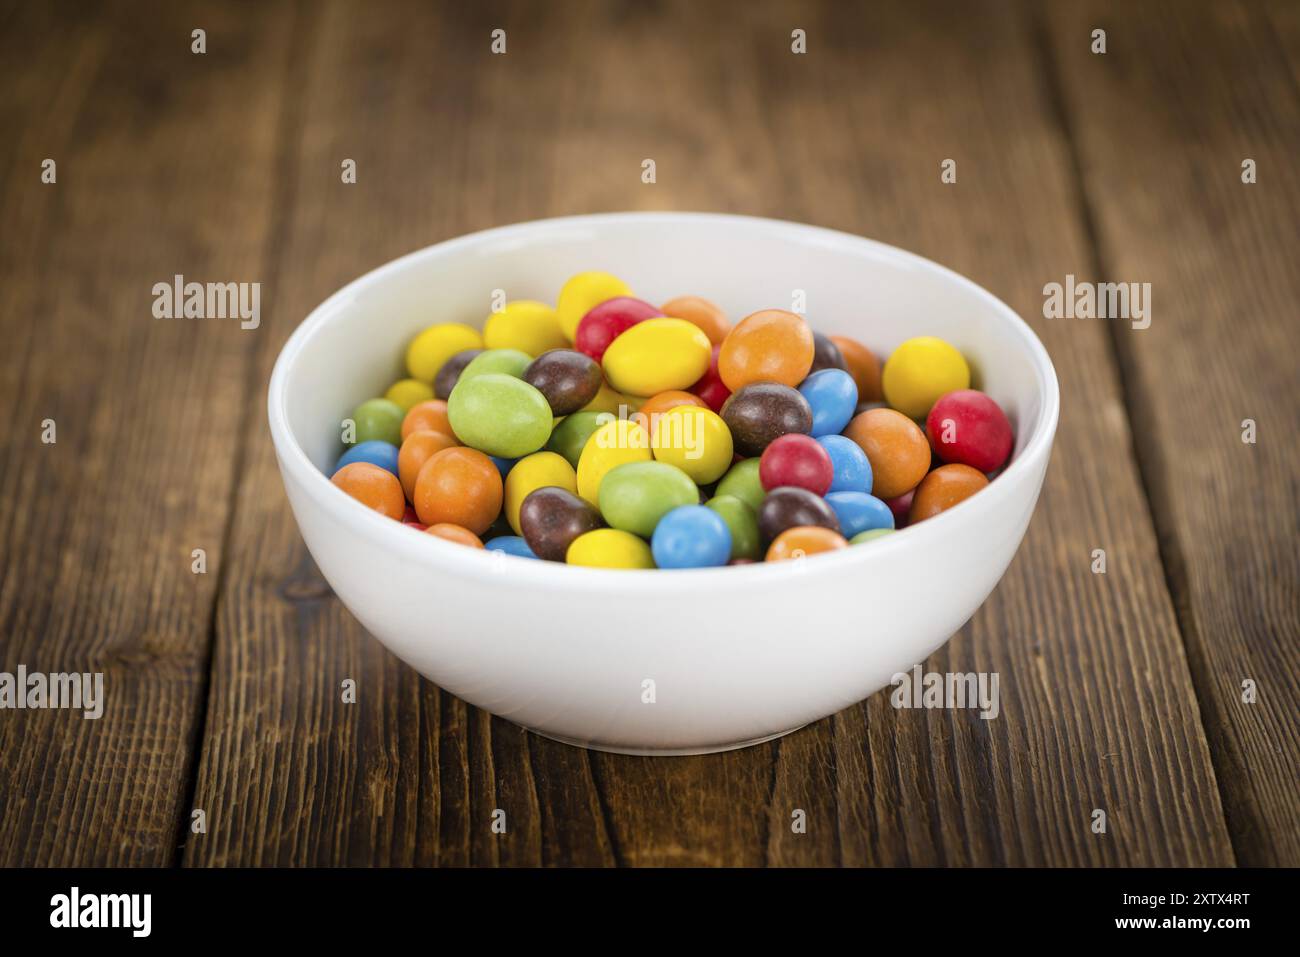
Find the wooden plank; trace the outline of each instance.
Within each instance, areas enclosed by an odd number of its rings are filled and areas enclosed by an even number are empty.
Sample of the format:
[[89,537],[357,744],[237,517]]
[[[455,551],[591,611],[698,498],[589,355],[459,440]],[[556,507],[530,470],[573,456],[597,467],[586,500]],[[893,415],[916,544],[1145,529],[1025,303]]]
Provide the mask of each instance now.
[[[0,865],[162,865],[176,861],[206,680],[210,625],[234,480],[247,371],[257,335],[228,320],[155,320],[152,286],[179,273],[196,280],[257,281],[273,199],[265,175],[276,147],[282,55],[291,18],[279,10],[159,8],[145,18],[130,6],[84,9],[74,4],[24,4],[7,14],[0,44],[4,235],[0,265],[0,314],[6,346],[0,393],[8,424],[0,438],[0,671],[103,672],[105,705],[97,721],[66,710],[7,711],[0,715]],[[209,31],[209,54],[190,53],[190,31],[199,24]],[[207,551],[207,574],[191,573],[194,548]],[[41,444],[42,419],[55,420],[57,443]],[[41,163],[56,160],[56,183],[41,183]]]
[[[1122,362],[1140,459],[1222,789],[1228,822],[1239,864],[1296,866],[1300,860],[1300,594],[1300,505],[1296,484],[1300,383],[1294,358],[1300,283],[1296,262],[1300,239],[1300,97],[1297,93],[1300,14],[1294,4],[1269,7],[1240,3],[1086,4],[1051,7],[1050,37],[1101,253],[1099,272],[1110,281],[1151,283],[1151,327],[1109,326]],[[1095,25],[1109,26],[1107,53],[1096,57],[1080,39]],[[1255,160],[1258,182],[1243,184],[1242,162]],[[1258,424],[1255,443],[1242,441],[1246,418]],[[1245,681],[1255,682],[1257,700],[1243,701]]]
[[[259,434],[250,445],[231,544],[232,568],[219,604],[212,690],[195,803],[208,809],[211,830],[188,841],[187,864],[467,863],[788,864],[1224,864],[1233,860],[1197,710],[1138,477],[1106,330],[1041,320],[1042,285],[1090,261],[1064,137],[1040,82],[1028,17],[1019,8],[926,6],[854,12],[841,5],[673,5],[662,8],[597,5],[404,8],[401,31],[340,3],[315,8],[292,181],[296,202],[285,234],[275,309],[259,342],[261,382],[297,319],[343,281],[399,253],[470,229],[559,213],[632,207],[721,209],[807,220],[879,237],[940,259],[990,287],[1029,318],[1056,359],[1066,397],[1054,466],[1024,548],[993,598],[927,669],[1000,672],[1004,713],[988,723],[966,713],[895,711],[882,695],[773,744],[706,758],[650,759],[587,753],[530,737],[419,682],[366,636],[313,575],[282,495],[269,442]],[[486,37],[497,25],[508,29],[509,55],[491,60]],[[957,156],[960,186],[940,185],[939,162]],[[357,186],[337,183],[339,161],[358,158]],[[1094,547],[1108,548],[1112,573],[1089,573]],[[793,27],[809,30],[809,54],[788,52]],[[339,703],[340,681],[358,679],[358,704]],[[1089,829],[1093,808],[1106,809],[1111,828],[1102,836]],[[642,158],[657,160],[658,183],[639,183]],[[493,809],[507,810],[508,834],[490,835]],[[807,812],[807,834],[791,832],[792,811]]]

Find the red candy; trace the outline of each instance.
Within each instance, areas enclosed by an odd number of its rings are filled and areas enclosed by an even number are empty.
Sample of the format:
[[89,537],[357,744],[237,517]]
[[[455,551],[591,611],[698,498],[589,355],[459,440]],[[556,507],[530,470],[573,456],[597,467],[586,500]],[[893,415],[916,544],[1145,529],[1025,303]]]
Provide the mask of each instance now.
[[828,452],[819,442],[809,436],[790,432],[772,441],[762,453],[759,468],[759,479],[764,489],[769,491],[777,487],[792,486],[805,489],[817,495],[824,495],[828,490],[833,479],[833,464]]
[[1006,462],[1013,444],[1012,429],[1006,416],[996,402],[978,390],[964,389],[945,393],[932,407],[926,419],[926,430],[931,446],[942,461],[949,464],[964,464],[984,473],[994,472]]
[[902,529],[909,524],[910,511],[915,491],[912,489],[902,495],[884,500],[885,504],[889,507],[894,516],[896,529]]
[[403,525],[412,527],[420,531],[424,531],[427,526],[420,522],[414,508],[408,504],[402,517],[401,521]]
[[617,297],[605,301],[590,309],[578,324],[575,339],[575,348],[600,362],[605,351],[617,336],[632,326],[646,319],[664,316],[663,312],[657,307],[633,297]]
[[720,346],[715,344],[712,349],[712,356],[709,369],[702,378],[691,387],[689,391],[703,400],[713,412],[719,412],[731,393],[721,378],[718,369]]

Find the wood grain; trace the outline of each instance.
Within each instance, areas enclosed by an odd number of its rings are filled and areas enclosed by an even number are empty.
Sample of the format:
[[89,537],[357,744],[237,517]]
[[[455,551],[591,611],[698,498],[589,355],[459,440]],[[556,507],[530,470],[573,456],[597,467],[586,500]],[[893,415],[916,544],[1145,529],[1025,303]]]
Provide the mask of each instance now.
[[[895,711],[883,694],[773,744],[717,756],[660,760],[587,753],[545,741],[462,704],[418,679],[365,636],[312,570],[285,503],[259,413],[250,415],[224,586],[218,602],[212,680],[194,803],[208,811],[209,833],[189,836],[186,864],[1232,864],[1233,858],[1204,732],[1137,467],[1108,331],[1100,325],[1042,320],[1042,286],[1094,262],[1065,130],[1044,82],[1047,70],[1031,16],[1021,6],[917,5],[857,10],[839,5],[687,4],[411,5],[382,18],[341,3],[308,5],[299,27],[279,197],[286,210],[267,269],[276,282],[257,347],[257,388],[262,388],[279,345],[306,311],[345,281],[400,253],[468,230],[547,215],[617,208],[714,208],[810,221],[896,242],[965,272],[1016,307],[1042,336],[1061,374],[1064,407],[1054,462],[1025,545],[995,595],[927,669],[1000,673],[1004,713],[990,722],[966,712]],[[487,36],[497,25],[509,30],[509,55],[491,58]],[[358,159],[358,184],[343,187],[337,172],[343,158]],[[788,52],[793,27],[809,31],[808,55]],[[958,159],[959,184],[940,184],[939,162]],[[1109,574],[1090,573],[1092,549],[1108,550]],[[656,159],[658,183],[640,184],[642,158]],[[358,703],[341,704],[340,682],[357,679]],[[1097,807],[1110,817],[1104,836],[1088,827]],[[790,832],[793,810],[807,811],[807,834]],[[506,810],[508,833],[492,835],[491,814]]]
[[[1093,271],[1108,280],[1151,283],[1153,310],[1149,329],[1109,325],[1123,368],[1137,448],[1213,754],[1239,864],[1295,866],[1300,860],[1300,510],[1296,446],[1300,436],[1300,382],[1295,357],[1300,275],[1295,263],[1300,242],[1300,101],[1295,70],[1300,60],[1300,13],[1294,4],[1090,4],[1053,6],[1048,31],[1100,254]],[[1080,40],[1095,24],[1110,25],[1107,54],[1094,57]],[[1257,163],[1258,182],[1242,183],[1242,162],[1249,157]],[[1245,419],[1256,422],[1257,442],[1242,442]],[[1243,702],[1243,681],[1256,685],[1257,701]]]
[[[105,713],[96,721],[65,710],[0,712],[0,865],[161,865],[175,862],[205,693],[211,618],[230,511],[246,375],[256,335],[226,320],[155,320],[152,286],[179,273],[200,281],[256,281],[265,250],[271,187],[265,176],[280,132],[280,75],[288,17],[275,10],[211,8],[200,17],[167,4],[145,18],[131,6],[20,5],[6,14],[0,38],[3,254],[0,258],[0,314],[6,351],[0,390],[6,421],[0,443],[0,670],[104,672]],[[201,23],[211,35],[208,55],[190,54],[190,30]],[[56,183],[42,184],[40,165],[46,157],[56,160]],[[207,574],[191,573],[194,548],[207,551]],[[41,444],[42,419],[55,420],[57,443]]]

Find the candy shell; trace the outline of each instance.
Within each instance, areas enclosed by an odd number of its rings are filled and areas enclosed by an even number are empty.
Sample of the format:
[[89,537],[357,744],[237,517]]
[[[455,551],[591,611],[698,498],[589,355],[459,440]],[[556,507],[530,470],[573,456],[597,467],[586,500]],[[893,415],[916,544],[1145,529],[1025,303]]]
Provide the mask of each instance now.
[[706,503],[706,507],[718,513],[727,525],[731,535],[731,559],[757,559],[761,554],[760,539],[756,515],[753,509],[741,499],[731,495],[716,495]]
[[398,448],[393,444],[380,440],[370,440],[358,444],[345,451],[336,462],[334,472],[354,462],[367,462],[385,469],[395,475],[399,475],[398,462]]
[[888,506],[878,498],[862,492],[846,491],[829,493],[824,497],[835,512],[843,535],[850,538],[862,532],[877,529],[894,527],[894,517]]
[[488,456],[475,449],[457,446],[437,452],[425,462],[417,477],[413,503],[420,521],[429,526],[445,523],[460,525],[479,535],[489,528],[501,512],[503,489],[500,474]]
[[663,312],[651,304],[629,296],[621,296],[602,302],[590,309],[578,324],[574,341],[574,348],[600,362],[609,345],[620,335],[634,325],[647,319],[664,316]]
[[875,408],[858,414],[849,424],[844,434],[860,446],[870,461],[873,478],[873,494],[882,499],[892,498],[913,489],[925,476],[931,462],[931,450],[923,432],[911,419],[893,409]]
[[932,336],[911,338],[898,346],[885,362],[881,380],[884,397],[890,406],[912,419],[923,419],[941,396],[951,391],[968,389],[970,382],[970,369],[961,353],[946,341]]
[[816,439],[830,456],[833,467],[833,478],[829,491],[857,491],[867,493],[872,491],[873,478],[869,459],[859,445],[848,437],[841,435],[828,435]]
[[471,531],[461,526],[449,523],[438,523],[427,527],[424,532],[447,541],[476,548],[483,549],[484,545],[480,538]]
[[814,358],[815,343],[812,331],[802,317],[784,310],[770,309],[757,312],[745,318],[730,331],[721,345],[718,363],[719,374],[727,387],[734,392],[747,385],[758,382],[773,382],[796,388],[808,374]]
[[803,488],[817,495],[824,495],[830,487],[834,476],[833,463],[827,450],[813,438],[799,434],[787,434],[777,438],[765,449],[760,459],[759,478],[764,489],[769,490],[783,486],[790,486]]
[[711,410],[690,405],[680,405],[670,409],[656,423],[652,423],[651,436],[652,451],[656,460],[676,467],[686,474],[697,484],[706,485],[716,481],[726,473],[732,464],[734,455],[731,433],[721,417]]
[[420,402],[429,400],[435,397],[433,388],[429,384],[413,378],[407,378],[395,382],[386,392],[384,398],[393,402],[402,409],[404,413]]
[[406,437],[398,454],[398,474],[407,500],[413,500],[416,480],[425,462],[439,451],[459,445],[453,436],[430,430],[419,430]]
[[505,513],[510,526],[516,533],[522,534],[519,517],[520,508],[525,498],[536,489],[544,487],[558,487],[576,495],[577,487],[575,470],[563,457],[553,452],[540,451],[520,459],[510,471],[504,483]]
[[466,445],[494,456],[517,458],[541,449],[549,440],[553,423],[551,408],[542,393],[521,379],[498,373],[486,373],[466,379],[474,363],[470,363],[448,401],[448,417],[457,438]]
[[998,404],[984,393],[974,390],[958,390],[944,395],[934,404],[927,418],[926,431],[933,450],[944,463],[968,465],[983,473],[992,472],[1002,467],[1010,454],[1014,439],[1012,429],[1007,417]]
[[602,363],[606,377],[614,389],[637,396],[647,397],[663,391],[685,389],[698,381],[708,368],[711,355],[711,346],[706,335],[697,327],[684,320],[672,318],[654,318],[637,323],[614,340],[604,354]]
[[835,531],[820,526],[794,526],[780,533],[772,542],[767,551],[765,560],[770,562],[802,559],[817,554],[846,548],[848,544],[842,535]]
[[579,495],[593,505],[598,505],[601,484],[608,472],[621,465],[636,462],[648,462],[653,459],[649,436],[645,429],[636,423],[625,419],[614,419],[602,425],[593,432],[583,449],[576,472]]
[[857,386],[851,375],[842,369],[823,369],[808,376],[799,387],[799,392],[804,396],[812,410],[813,422],[809,434],[818,437],[840,433],[854,416],[858,400]]
[[596,271],[590,271],[574,275],[563,286],[558,296],[556,311],[561,330],[568,342],[575,341],[578,324],[592,308],[610,299],[631,295],[631,290],[623,281],[607,273]]
[[652,553],[656,566],[661,569],[683,569],[725,566],[731,558],[732,540],[728,525],[718,513],[701,505],[682,505],[667,512],[655,526],[651,542]]
[[566,558],[567,564],[600,568],[625,569],[651,569],[655,567],[650,546],[637,536],[621,530],[605,528],[591,531],[577,537],[568,547]]
[[388,470],[367,462],[353,462],[338,470],[330,479],[333,484],[367,507],[390,519],[399,520],[404,516],[405,502],[398,478]]
[[985,475],[972,467],[961,464],[942,465],[929,473],[916,489],[909,516],[911,524],[933,517],[977,493],[989,484]]
[[413,432],[423,430],[439,431],[449,436],[455,436],[447,414],[447,403],[439,398],[419,403],[408,410],[401,423],[400,436],[403,441]]
[[725,339],[731,328],[730,323],[722,309],[708,300],[701,297],[688,295],[674,298],[662,306],[662,315],[684,319],[699,327],[714,345],[720,345]]
[[406,412],[394,402],[383,398],[374,398],[361,403],[352,413],[351,418],[355,424],[355,445],[378,439],[394,446],[399,446],[402,439],[402,424]]
[[858,388],[859,402],[875,402],[884,399],[880,385],[881,377],[881,363],[877,356],[869,349],[858,341],[848,337],[834,335],[829,337],[832,343],[837,346],[844,360],[846,368],[854,378]]
[[504,535],[493,538],[485,543],[486,550],[528,559],[536,560],[537,556],[532,552],[524,538],[517,536]]
[[426,383],[432,384],[437,373],[450,357],[463,350],[483,348],[484,343],[479,331],[467,325],[459,323],[439,323],[425,329],[413,339],[408,348],[406,356],[407,369],[411,377]]
[[484,323],[483,334],[484,344],[488,350],[507,349],[520,351],[534,358],[549,350],[566,347],[570,343],[561,330],[556,310],[545,303],[529,300],[515,300],[508,302],[500,311],[490,314]]
[[629,462],[610,470],[600,485],[598,505],[603,519],[610,526],[649,539],[663,516],[677,506],[699,504],[699,492],[694,482],[681,470],[664,462]]

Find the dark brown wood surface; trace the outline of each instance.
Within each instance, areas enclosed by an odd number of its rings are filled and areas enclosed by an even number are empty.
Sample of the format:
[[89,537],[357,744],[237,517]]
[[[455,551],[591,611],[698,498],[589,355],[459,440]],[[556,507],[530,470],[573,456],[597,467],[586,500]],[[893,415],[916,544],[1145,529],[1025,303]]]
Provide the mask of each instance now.
[[[1300,23],[1289,5],[681,3],[160,5],[158,14],[17,5],[0,13],[2,276],[4,455],[0,470],[0,669],[106,670],[109,707],[98,722],[63,712],[0,712],[0,864],[980,864],[1300,864],[1297,693],[1296,325]],[[991,722],[964,711],[899,711],[881,694],[780,740],[729,754],[656,760],[583,751],[540,738],[439,691],[368,637],[316,573],[285,502],[264,422],[264,387],[280,345],[307,312],[341,284],[397,255],[474,229],[545,216],[615,209],[706,209],[776,216],[844,229],[914,249],[970,276],[1016,308],[1044,340],[1061,376],[1062,418],[1052,465],[1027,539],[995,594],[926,668],[1001,674],[1003,712]],[[262,327],[153,320],[150,288],[174,275],[263,282]],[[1153,325],[1043,318],[1043,285],[1066,278],[1153,283]],[[490,55],[489,33],[507,29],[508,55]],[[192,28],[208,30],[208,54],[189,53]],[[191,574],[191,549],[207,549],[208,574]],[[58,184],[39,182],[45,156],[58,160]],[[39,443],[45,417],[58,421],[58,444]],[[808,54],[789,52],[793,28],[807,30]],[[1259,183],[1240,183],[1245,157],[1258,160]],[[1107,54],[1088,52],[1095,27],[1107,29]],[[339,702],[344,678],[358,681],[357,704]],[[339,182],[344,158],[357,160],[357,184]],[[940,182],[940,162],[956,159],[958,183]],[[1241,443],[1242,419],[1258,422],[1258,442]],[[640,182],[643,158],[656,159],[657,183]],[[507,810],[507,834],[490,831],[495,808]],[[1257,703],[1241,703],[1242,680],[1257,682]],[[1107,574],[1091,572],[1095,548],[1107,550]],[[791,833],[793,810],[807,812],[807,834]],[[1107,833],[1091,830],[1094,809],[1107,812]]]

